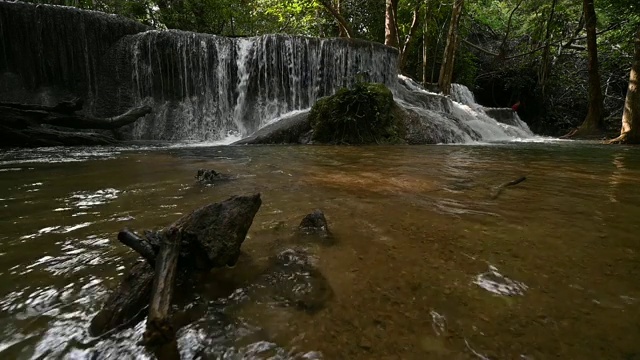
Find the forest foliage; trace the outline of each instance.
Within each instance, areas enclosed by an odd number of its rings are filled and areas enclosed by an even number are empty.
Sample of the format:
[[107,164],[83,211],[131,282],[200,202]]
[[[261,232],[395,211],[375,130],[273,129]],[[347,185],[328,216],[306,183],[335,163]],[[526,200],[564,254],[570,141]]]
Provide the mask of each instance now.
[[[466,85],[474,91],[480,103],[487,106],[510,106],[518,100],[522,101],[521,115],[536,132],[559,135],[582,122],[587,112],[587,59],[585,25],[582,2],[573,0],[467,0],[460,20],[452,81]],[[337,20],[336,13],[343,18],[356,38],[385,43],[385,10],[391,2],[396,8],[394,15],[397,44],[404,57],[400,71],[418,80],[437,83],[445,49],[454,0],[156,0],[125,1],[121,0],[53,0],[36,2],[72,6],[119,14],[158,28],[178,29],[229,36],[251,36],[274,33],[327,37],[346,35]],[[633,39],[640,23],[640,3],[636,0],[596,0],[598,54],[606,123],[613,129],[619,129],[619,120],[622,113],[634,48]]]

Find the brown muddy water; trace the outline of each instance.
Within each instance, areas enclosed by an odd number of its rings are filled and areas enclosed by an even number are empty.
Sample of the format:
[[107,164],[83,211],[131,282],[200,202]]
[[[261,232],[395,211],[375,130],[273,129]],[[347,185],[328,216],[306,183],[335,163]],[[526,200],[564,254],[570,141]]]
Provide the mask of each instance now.
[[[243,246],[244,254],[235,268],[216,270],[200,281],[189,299],[175,305],[176,314],[195,321],[179,331],[179,347],[183,358],[245,359],[640,359],[640,149],[563,142],[538,144],[507,144],[487,146],[301,147],[112,148],[28,150],[0,153],[0,359],[146,358],[151,356],[138,344],[144,324],[99,339],[88,335],[88,322],[137,255],[116,240],[116,234],[123,226],[139,230],[164,226],[196,207],[237,194],[260,192],[264,200]],[[332,291],[316,312],[304,311],[276,300],[268,291],[251,291],[256,273],[264,272],[271,257],[289,248],[304,249]],[[292,235],[302,216],[317,208],[324,209],[336,243],[324,244]],[[194,176],[198,168],[209,168],[238,177],[233,181],[213,186],[196,185]],[[496,186],[526,175],[527,181],[505,189],[493,200]]]

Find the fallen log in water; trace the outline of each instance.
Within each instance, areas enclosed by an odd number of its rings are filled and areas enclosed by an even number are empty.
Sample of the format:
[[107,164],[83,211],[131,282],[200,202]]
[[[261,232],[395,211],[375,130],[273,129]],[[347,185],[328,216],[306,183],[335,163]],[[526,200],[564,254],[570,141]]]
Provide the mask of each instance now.
[[92,132],[63,131],[49,127],[67,128],[75,130],[114,130],[134,122],[152,111],[151,107],[147,106],[135,107],[120,115],[108,118],[99,118],[87,115],[75,113],[82,109],[83,102],[79,99],[62,102],[54,106],[48,106],[29,104],[7,103],[0,103],[0,139],[2,139],[2,146],[20,146],[101,145],[115,143],[115,138],[103,134]]
[[[248,196],[235,196],[219,203],[215,203],[199,208],[158,232],[147,232],[143,238],[125,229],[118,234],[118,239],[139,253],[146,261],[136,263],[122,281],[119,288],[110,295],[102,309],[92,320],[90,330],[95,337],[132,321],[133,317],[149,305],[146,331],[143,340],[149,347],[156,349],[169,342],[173,343],[176,329],[171,325],[170,311],[174,288],[184,279],[197,272],[206,272],[212,268],[235,264],[240,254],[240,248],[256,213],[261,205],[260,193]],[[155,262],[155,269],[150,265]]]

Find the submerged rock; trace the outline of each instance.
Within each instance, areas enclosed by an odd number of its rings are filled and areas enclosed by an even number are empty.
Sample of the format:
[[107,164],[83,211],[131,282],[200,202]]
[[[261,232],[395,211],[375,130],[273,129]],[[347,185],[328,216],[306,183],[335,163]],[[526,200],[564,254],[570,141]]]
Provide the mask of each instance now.
[[331,235],[328,225],[327,221],[322,210],[316,209],[311,213],[305,216],[302,220],[298,228],[301,233],[305,234],[315,234],[327,237]]
[[294,306],[299,309],[313,313],[323,308],[326,302],[333,296],[333,292],[327,280],[313,264],[311,256],[306,251],[298,249],[286,249],[271,259],[271,265],[268,272],[261,278],[261,283],[270,287],[274,292],[273,296],[286,305]]
[[227,181],[235,179],[231,175],[220,173],[214,170],[200,169],[197,171],[196,178],[197,182],[202,184],[209,185],[213,185],[213,184]]

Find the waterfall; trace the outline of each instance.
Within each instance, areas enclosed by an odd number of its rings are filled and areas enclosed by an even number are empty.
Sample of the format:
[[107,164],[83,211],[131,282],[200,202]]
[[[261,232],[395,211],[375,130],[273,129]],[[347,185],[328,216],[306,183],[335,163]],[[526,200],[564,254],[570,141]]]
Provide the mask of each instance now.
[[230,136],[247,136],[275,119],[308,109],[320,98],[359,81],[383,83],[391,89],[398,104],[406,111],[415,129],[422,129],[409,136],[409,143],[454,143],[476,141],[500,141],[533,136],[531,132],[511,109],[484,108],[476,103],[470,90],[454,83],[451,96],[444,96],[426,90],[410,79],[397,74],[397,50],[380,44],[357,40],[338,38],[325,39],[282,35],[270,35],[246,38],[230,38],[175,30],[157,31],[121,17],[66,7],[7,2],[0,0],[0,100],[55,104],[74,95],[85,99],[85,111],[97,116],[112,116],[140,104],[150,104],[154,111],[125,130],[134,139],[185,141],[216,141]]
[[341,88],[352,84],[358,79],[395,86],[397,51],[379,44],[342,39],[325,39],[278,35],[270,35],[248,38],[230,38],[179,31],[148,31],[123,38],[113,49],[111,56],[116,59],[128,58],[131,65],[118,67],[107,78],[118,78],[124,93],[129,92],[132,103],[148,103],[154,107],[154,114],[136,123],[133,133],[136,138],[172,140],[217,140],[235,132],[245,137],[275,118],[292,111],[310,108],[318,98],[332,94]]
[[411,79],[401,75],[398,78],[399,86],[395,88],[394,95],[399,105],[408,112],[421,120],[423,125],[429,129],[430,135],[429,143],[462,143],[474,141],[507,141],[517,139],[529,138],[534,135],[526,124],[509,108],[486,108],[476,103],[472,92],[462,84],[452,84],[452,93],[450,97],[428,91]]

